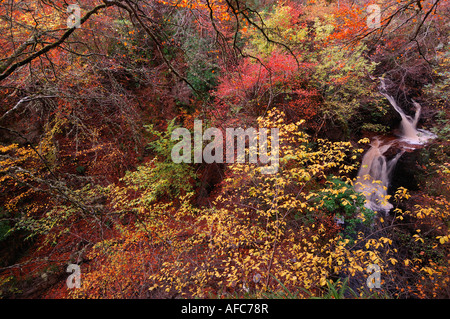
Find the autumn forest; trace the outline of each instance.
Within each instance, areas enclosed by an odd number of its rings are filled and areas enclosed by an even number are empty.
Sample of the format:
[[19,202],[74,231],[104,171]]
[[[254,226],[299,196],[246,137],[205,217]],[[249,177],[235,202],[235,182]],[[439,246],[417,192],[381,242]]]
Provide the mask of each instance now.
[[0,0],[0,299],[54,299],[105,298],[110,299],[261,298],[450,299],[450,19],[449,0],[76,0]]

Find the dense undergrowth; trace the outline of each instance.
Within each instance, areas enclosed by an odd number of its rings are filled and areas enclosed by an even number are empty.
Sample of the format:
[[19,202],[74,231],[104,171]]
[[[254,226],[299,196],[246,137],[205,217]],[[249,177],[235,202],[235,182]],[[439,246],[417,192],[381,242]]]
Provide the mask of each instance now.
[[[0,298],[448,298],[450,294],[449,258],[450,166],[449,161],[448,26],[444,22],[448,1],[425,1],[417,11],[396,8],[413,8],[415,3],[386,1],[386,15],[393,14],[378,30],[366,29],[364,5],[316,1],[300,4],[295,1],[148,1],[96,2],[80,1],[83,13],[98,10],[65,40],[8,73],[12,66],[42,49],[58,36],[58,22],[66,19],[64,4],[36,0],[23,7],[13,0],[11,20],[0,19],[2,54],[9,59],[0,59],[0,191]],[[417,184],[409,191],[400,179],[385,198],[395,206],[389,214],[373,212],[364,206],[365,198],[353,189],[363,153],[373,135],[394,131],[400,119],[377,89],[379,76],[390,77],[395,97],[407,111],[413,98],[424,106],[422,123],[439,135],[431,144],[413,152],[408,172]],[[279,165],[275,174],[263,174],[264,163],[173,163],[171,132],[182,127],[193,130],[195,120],[202,120],[205,128],[279,128]],[[67,289],[67,264],[81,265],[81,288]],[[373,264],[380,268],[378,289],[369,284]],[[36,41],[19,48],[20,41]]]

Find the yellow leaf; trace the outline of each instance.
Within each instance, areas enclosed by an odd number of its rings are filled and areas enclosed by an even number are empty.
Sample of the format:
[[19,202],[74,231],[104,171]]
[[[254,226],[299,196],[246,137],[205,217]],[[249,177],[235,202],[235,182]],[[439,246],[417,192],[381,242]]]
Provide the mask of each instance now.
[[389,260],[394,266],[397,262],[397,260],[393,258],[390,258]]

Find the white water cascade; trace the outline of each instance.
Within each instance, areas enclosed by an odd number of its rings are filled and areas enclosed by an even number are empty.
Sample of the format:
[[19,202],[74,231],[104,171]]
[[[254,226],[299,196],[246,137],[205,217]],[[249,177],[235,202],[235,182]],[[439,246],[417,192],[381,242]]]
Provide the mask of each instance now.
[[398,153],[394,158],[388,161],[384,155],[386,151],[390,148],[393,143],[392,141],[387,144],[382,144],[379,139],[374,139],[371,144],[371,148],[366,153],[363,158],[354,187],[356,191],[362,193],[366,198],[365,207],[375,211],[381,211],[387,213],[394,207],[389,203],[386,198],[392,171],[400,157],[405,151],[403,150]]
[[416,128],[418,123],[419,118],[421,113],[421,108],[420,104],[413,100],[412,101],[415,108],[415,114],[414,118],[405,114],[401,108],[398,105],[393,97],[387,93],[386,84],[384,78],[380,78],[381,83],[380,88],[380,92],[383,96],[387,98],[390,103],[401,117],[401,140],[410,144],[416,144],[423,145],[430,139],[436,138],[436,135],[428,131]]
[[[374,211],[387,213],[394,207],[386,198],[391,177],[392,172],[399,159],[405,151],[414,149],[426,143],[427,141],[436,137],[432,132],[416,128],[421,112],[421,106],[417,102],[413,101],[416,110],[414,118],[405,114],[402,109],[398,106],[394,98],[387,93],[385,81],[381,77],[380,93],[388,99],[391,104],[401,117],[401,134],[398,139],[383,142],[383,138],[375,137],[371,143],[371,147],[364,155],[362,161],[354,187],[356,191],[362,193],[366,198],[365,208],[366,207]],[[387,160],[385,154],[394,144],[399,150],[397,154],[391,159]]]

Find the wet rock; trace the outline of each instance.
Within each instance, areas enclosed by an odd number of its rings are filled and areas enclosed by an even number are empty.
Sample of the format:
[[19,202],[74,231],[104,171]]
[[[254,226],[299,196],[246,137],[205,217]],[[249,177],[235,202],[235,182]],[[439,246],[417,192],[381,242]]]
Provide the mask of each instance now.
[[409,190],[415,191],[419,190],[417,178],[418,174],[423,170],[417,163],[420,155],[421,149],[416,149],[409,152],[405,152],[399,160],[396,166],[393,171],[392,176],[391,185],[390,183],[389,193],[392,194],[400,187],[403,187]]

